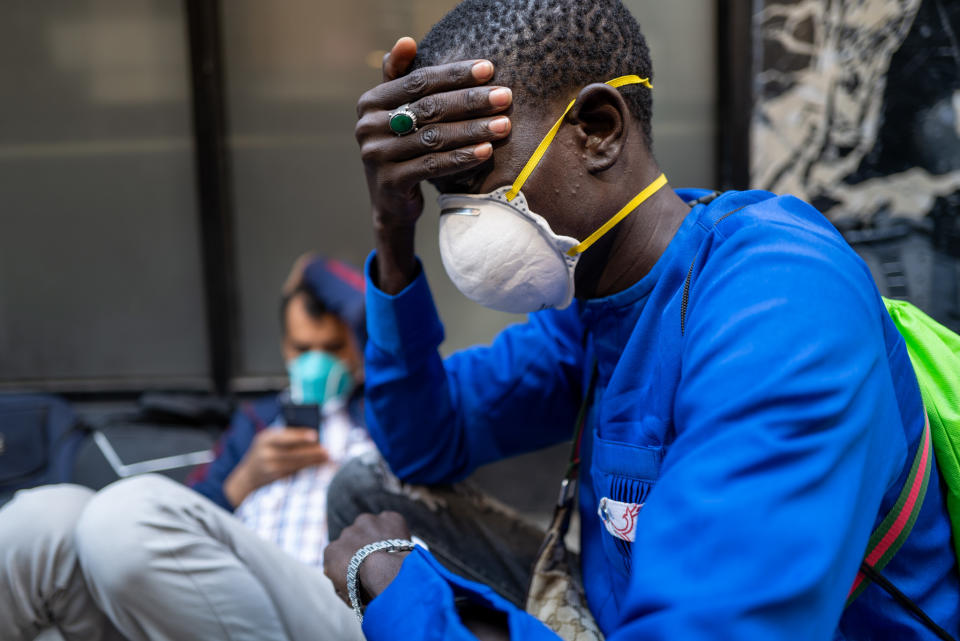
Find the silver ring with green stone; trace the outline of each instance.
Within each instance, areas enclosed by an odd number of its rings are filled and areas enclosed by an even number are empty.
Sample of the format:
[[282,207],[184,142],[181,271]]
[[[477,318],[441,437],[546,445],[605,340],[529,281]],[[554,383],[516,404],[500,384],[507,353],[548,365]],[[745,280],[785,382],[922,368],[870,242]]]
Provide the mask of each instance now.
[[408,103],[389,113],[389,125],[392,132],[399,136],[403,136],[417,131],[417,120],[415,114],[409,107]]

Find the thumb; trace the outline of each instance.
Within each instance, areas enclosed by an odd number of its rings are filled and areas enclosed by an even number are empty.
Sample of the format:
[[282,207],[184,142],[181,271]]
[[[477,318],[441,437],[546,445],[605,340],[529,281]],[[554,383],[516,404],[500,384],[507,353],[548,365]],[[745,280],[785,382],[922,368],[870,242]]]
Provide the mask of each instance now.
[[401,77],[406,72],[416,55],[417,51],[417,45],[415,40],[410,37],[406,36],[399,39],[392,48],[391,52],[385,55],[382,66],[383,80],[385,82]]

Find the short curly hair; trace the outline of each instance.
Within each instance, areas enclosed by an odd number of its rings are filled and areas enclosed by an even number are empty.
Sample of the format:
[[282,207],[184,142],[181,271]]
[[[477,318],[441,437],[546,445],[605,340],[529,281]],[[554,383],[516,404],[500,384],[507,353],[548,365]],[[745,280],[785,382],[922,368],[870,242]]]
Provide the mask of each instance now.
[[[496,83],[523,90],[534,101],[543,101],[556,96],[570,96],[588,84],[631,74],[653,79],[653,69],[648,46],[636,18],[617,0],[464,0],[435,25],[420,43],[413,69],[456,59],[484,58],[492,61],[497,69]],[[640,124],[648,143],[652,145],[652,92],[640,85],[628,85],[620,88],[633,114]]]

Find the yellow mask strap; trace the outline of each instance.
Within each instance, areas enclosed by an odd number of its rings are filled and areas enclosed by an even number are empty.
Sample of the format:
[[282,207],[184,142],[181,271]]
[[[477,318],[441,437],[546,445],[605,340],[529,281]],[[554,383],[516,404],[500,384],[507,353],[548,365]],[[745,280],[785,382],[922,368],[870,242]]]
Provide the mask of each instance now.
[[567,255],[572,257],[585,251],[593,244],[608,232],[643,203],[667,184],[667,177],[662,173],[657,179],[642,191],[628,203],[616,214],[597,230],[581,243],[567,251]]
[[[549,131],[534,152],[505,196],[511,202],[520,192],[524,184],[542,159],[560,128],[566,116],[572,108],[576,101],[574,98],[569,104],[561,116]],[[633,84],[640,84],[652,90],[653,86],[648,78],[641,78],[636,75],[628,75],[613,79],[605,83],[615,88]]]

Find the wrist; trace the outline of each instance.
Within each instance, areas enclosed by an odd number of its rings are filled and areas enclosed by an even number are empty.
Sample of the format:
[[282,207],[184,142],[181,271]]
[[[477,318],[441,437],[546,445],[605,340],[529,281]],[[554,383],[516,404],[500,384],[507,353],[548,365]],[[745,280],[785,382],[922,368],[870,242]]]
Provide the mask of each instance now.
[[415,227],[385,227],[377,225],[375,231],[377,255],[372,276],[376,279],[375,283],[380,290],[390,295],[397,294],[413,282],[419,272],[415,252]]
[[228,476],[223,485],[223,492],[228,501],[234,508],[238,507],[249,494],[255,489],[250,479],[245,466],[241,462]]
[[358,578],[362,603],[366,605],[386,589],[399,573],[403,563],[412,550],[406,550],[390,551],[382,550],[371,554],[361,566],[358,572]]
[[[364,546],[356,551],[347,566],[346,585],[350,602],[358,618],[362,623],[365,604],[377,597],[396,577],[405,558],[414,547],[414,543],[407,539],[390,539],[375,542]],[[360,600],[362,592],[365,600]]]

